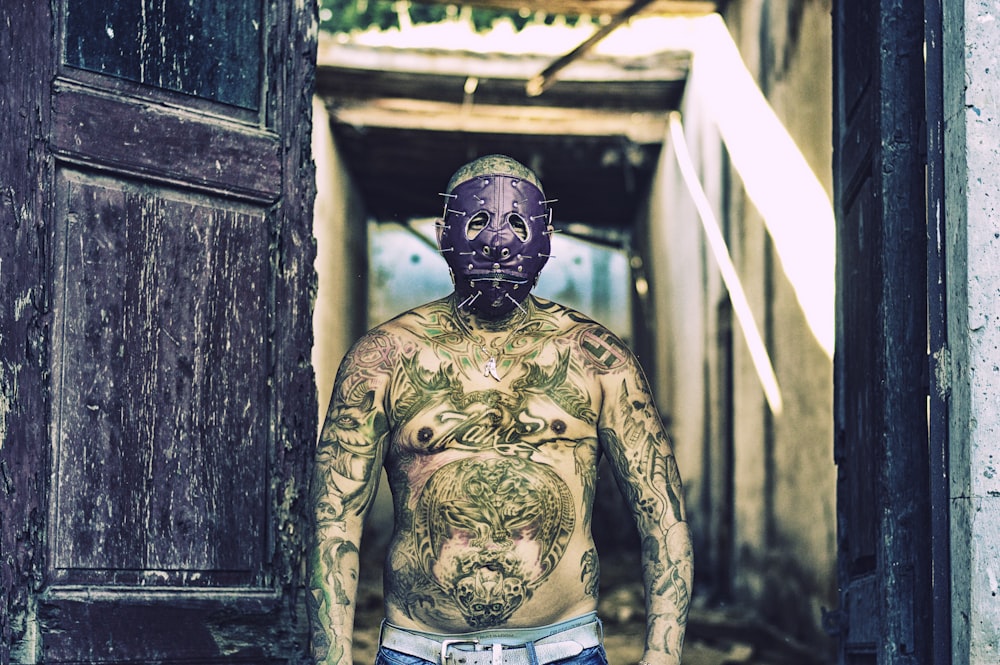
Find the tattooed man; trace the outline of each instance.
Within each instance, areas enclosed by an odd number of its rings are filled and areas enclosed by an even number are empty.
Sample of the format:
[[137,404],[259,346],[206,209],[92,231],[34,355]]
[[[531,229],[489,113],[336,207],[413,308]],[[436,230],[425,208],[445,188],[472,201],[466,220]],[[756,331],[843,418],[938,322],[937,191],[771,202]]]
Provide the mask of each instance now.
[[590,529],[598,459],[606,454],[641,534],[647,625],[643,660],[650,665],[677,665],[680,661],[692,576],[691,548],[675,457],[637,361],[617,336],[580,313],[529,294],[548,255],[552,216],[536,176],[511,158],[492,154],[461,167],[447,187],[437,241],[453,275],[454,292],[445,298],[419,306],[371,330],[352,347],[340,367],[318,447],[313,492],[317,529],[311,564],[312,649],[316,663],[350,665],[360,534],[384,465],[393,497],[395,524],[384,568],[385,613],[377,665],[487,665],[606,664],[601,627],[596,615],[599,565]]

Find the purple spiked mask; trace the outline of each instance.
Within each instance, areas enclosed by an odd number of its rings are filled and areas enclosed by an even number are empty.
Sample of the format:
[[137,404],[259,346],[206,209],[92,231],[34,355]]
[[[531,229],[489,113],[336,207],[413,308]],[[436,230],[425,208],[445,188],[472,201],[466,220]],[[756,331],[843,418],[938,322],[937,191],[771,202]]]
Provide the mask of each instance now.
[[524,301],[549,257],[551,212],[541,190],[528,181],[508,175],[481,175],[459,184],[446,197],[445,212],[439,241],[441,250],[452,272],[459,307],[488,319],[502,318]]

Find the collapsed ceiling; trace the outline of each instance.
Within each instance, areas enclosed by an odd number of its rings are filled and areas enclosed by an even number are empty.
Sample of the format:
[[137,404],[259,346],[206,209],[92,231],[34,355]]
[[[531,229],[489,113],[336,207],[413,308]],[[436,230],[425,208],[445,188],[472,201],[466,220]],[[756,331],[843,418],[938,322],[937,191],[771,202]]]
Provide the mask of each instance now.
[[[645,195],[666,133],[666,113],[678,108],[688,72],[690,53],[666,45],[642,55],[615,56],[582,51],[538,94],[529,95],[526,84],[553,63],[552,55],[528,55],[408,45],[402,40],[374,46],[323,38],[320,43],[316,91],[328,109],[337,148],[361,193],[369,213],[377,219],[402,221],[441,214],[441,192],[454,169],[472,158],[495,152],[506,153],[537,171],[549,197],[559,200],[554,206],[557,222],[577,222],[595,229],[628,230]],[[577,0],[532,4],[534,10],[577,12],[626,10],[631,2]],[[705,2],[652,2],[650,11],[659,5],[676,13],[678,4],[705,14]],[[503,0],[466,3],[504,6]]]

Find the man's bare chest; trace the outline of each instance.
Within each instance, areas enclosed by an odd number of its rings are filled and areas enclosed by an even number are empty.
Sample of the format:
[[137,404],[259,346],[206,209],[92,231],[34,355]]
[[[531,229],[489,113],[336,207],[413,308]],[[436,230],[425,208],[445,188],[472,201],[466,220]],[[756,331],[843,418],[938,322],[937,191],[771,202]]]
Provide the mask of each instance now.
[[529,458],[538,451],[577,446],[579,442],[596,436],[596,407],[591,393],[563,358],[552,362],[524,362],[514,365],[498,365],[503,374],[477,370],[472,361],[408,362],[394,378],[390,391],[389,415],[392,447],[399,452],[426,455],[448,450],[481,453],[485,452]]

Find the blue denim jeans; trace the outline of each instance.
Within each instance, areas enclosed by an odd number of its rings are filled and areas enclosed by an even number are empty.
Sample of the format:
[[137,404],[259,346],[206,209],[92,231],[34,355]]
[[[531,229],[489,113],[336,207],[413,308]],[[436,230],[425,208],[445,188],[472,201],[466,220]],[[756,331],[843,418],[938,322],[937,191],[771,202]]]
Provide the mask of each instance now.
[[[376,656],[375,665],[441,665],[438,663],[431,663],[418,657],[402,653],[382,647]],[[554,662],[560,665],[608,665],[606,654],[603,646],[599,645],[585,650],[578,655]]]
[[[555,624],[533,628],[493,629],[463,634],[458,638],[484,640],[484,644],[498,643],[512,645],[524,645],[527,649],[527,655],[531,665],[540,665],[535,652],[535,643],[576,628],[596,624],[596,628],[603,637],[603,629],[595,611]],[[430,662],[420,657],[397,651],[381,645],[374,665],[442,665],[437,662]],[[556,661],[550,661],[552,665],[608,665],[606,654],[603,644],[585,649],[580,654]],[[435,642],[456,638],[455,635],[432,634],[415,632],[414,633]]]

